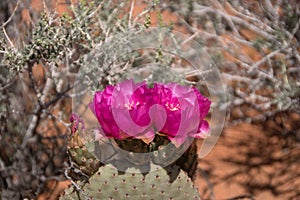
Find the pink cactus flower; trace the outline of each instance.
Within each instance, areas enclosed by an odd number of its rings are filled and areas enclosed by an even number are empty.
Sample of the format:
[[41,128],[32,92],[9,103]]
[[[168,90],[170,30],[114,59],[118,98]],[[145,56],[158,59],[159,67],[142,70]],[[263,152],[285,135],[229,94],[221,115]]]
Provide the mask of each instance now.
[[147,143],[151,142],[154,138],[157,132],[166,136],[177,146],[182,144],[188,137],[198,138],[202,137],[209,132],[209,125],[204,119],[210,109],[211,101],[201,95],[199,91],[194,87],[183,86],[176,83],[170,83],[166,84],[158,83],[154,83],[154,88],[149,88],[145,82],[139,83],[135,83],[130,79],[112,86],[108,86],[102,91],[95,93],[94,98],[90,105],[90,107],[97,119],[101,127],[100,134],[103,136],[119,139],[134,138],[141,139]]
[[198,90],[194,87],[189,87],[180,85],[176,83],[172,83],[164,84],[155,83],[153,89],[154,93],[160,98],[156,98],[156,103],[164,107],[167,115],[165,123],[163,127],[157,131],[167,136],[176,146],[180,145],[189,137],[199,138],[203,137],[209,133],[209,127],[207,121],[203,119],[208,113],[211,103],[206,97],[202,96]]
[[95,93],[93,102],[90,105],[91,110],[92,110],[101,126],[100,134],[102,134],[107,137],[110,137],[118,139],[135,138],[143,139],[146,141],[152,141],[155,135],[155,133],[151,127],[151,120],[148,113],[149,112],[149,108],[153,105],[153,101],[151,97],[151,94],[145,82],[136,84],[131,80],[127,80],[127,81],[117,84],[114,86],[107,86],[103,91]]

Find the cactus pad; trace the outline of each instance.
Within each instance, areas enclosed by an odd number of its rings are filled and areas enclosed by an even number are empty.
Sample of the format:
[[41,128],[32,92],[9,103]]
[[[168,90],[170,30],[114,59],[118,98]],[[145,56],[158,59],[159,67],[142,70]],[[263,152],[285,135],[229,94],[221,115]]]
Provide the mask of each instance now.
[[[150,167],[158,170],[151,170],[148,174],[144,175],[140,173],[132,173],[118,174],[118,170],[111,165],[107,165],[101,168],[90,178],[88,183],[83,187],[82,192],[79,192],[80,199],[112,199],[117,200],[132,199],[145,199],[149,200],[154,199],[172,200],[179,199],[177,200],[187,199],[191,200],[194,199],[199,200],[200,198],[196,188],[194,188],[192,181],[185,172],[175,165],[170,166],[166,168],[162,168],[156,165],[152,165]],[[71,188],[66,191],[64,196],[60,199],[79,199],[76,192],[74,192],[74,188]]]
[[[68,153],[74,167],[79,170],[88,177],[95,173],[101,165],[100,161],[91,153],[88,150],[84,145],[78,133],[79,132],[75,132],[70,141],[68,148]],[[82,179],[81,174],[77,174],[74,169],[70,169],[72,170],[69,170],[69,174],[73,179],[77,180],[78,179]]]

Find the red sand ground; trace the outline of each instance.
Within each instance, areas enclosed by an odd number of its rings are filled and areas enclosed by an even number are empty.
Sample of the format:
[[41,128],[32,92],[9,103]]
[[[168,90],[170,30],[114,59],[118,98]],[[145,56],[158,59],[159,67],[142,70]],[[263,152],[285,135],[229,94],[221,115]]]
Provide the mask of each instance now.
[[292,113],[288,119],[287,124],[292,124],[289,131],[279,130],[277,125],[272,121],[265,122],[260,125],[252,125],[244,123],[233,127],[225,128],[223,134],[215,147],[208,156],[201,160],[199,166],[199,175],[196,182],[200,192],[204,199],[226,199],[241,195],[250,195],[257,200],[274,199],[300,199],[300,143],[299,139],[300,133],[299,127],[300,125],[300,116]]

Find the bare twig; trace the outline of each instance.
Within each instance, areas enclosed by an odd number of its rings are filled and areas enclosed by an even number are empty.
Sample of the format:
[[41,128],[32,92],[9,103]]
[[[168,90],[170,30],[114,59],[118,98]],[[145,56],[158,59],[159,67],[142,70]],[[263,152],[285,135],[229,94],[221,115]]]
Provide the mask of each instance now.
[[128,25],[129,28],[133,25],[131,24],[132,22],[132,18],[134,7],[134,1],[136,0],[132,0],[131,3],[129,14]]
[[33,115],[31,122],[23,138],[22,144],[21,145],[21,149],[24,149],[30,139],[34,134],[34,132],[38,124],[39,118],[38,114],[34,114],[36,115]]
[[[277,49],[279,50],[276,50],[263,57],[262,59],[258,61],[252,66],[248,69],[248,73],[250,74],[255,70],[261,65],[263,64],[273,57],[279,53],[282,49]],[[284,46],[283,49],[288,47],[289,46]]]
[[16,12],[19,6],[21,0],[18,0],[14,9],[11,15],[6,22],[3,23],[0,27],[0,28],[4,29],[3,28],[9,24]]
[[11,47],[14,47],[14,45],[10,38],[9,37],[4,26],[3,25],[2,29],[5,36]]
[[88,18],[91,18],[95,16],[95,14],[97,14],[102,7],[104,3],[104,1],[102,1],[92,13],[88,15]]
[[8,88],[17,80],[16,75],[15,75],[13,79],[8,83],[2,87],[0,87],[0,91],[2,91]]
[[88,198],[88,194],[82,190],[80,186],[68,175],[68,170],[72,169],[71,168],[70,166],[69,169],[66,169],[64,174],[66,178],[70,181],[71,181],[72,185],[74,186],[76,191],[79,192],[84,195],[84,196]]
[[142,17],[150,12],[153,8],[153,6],[149,7],[140,13],[134,18],[133,22],[135,23]]

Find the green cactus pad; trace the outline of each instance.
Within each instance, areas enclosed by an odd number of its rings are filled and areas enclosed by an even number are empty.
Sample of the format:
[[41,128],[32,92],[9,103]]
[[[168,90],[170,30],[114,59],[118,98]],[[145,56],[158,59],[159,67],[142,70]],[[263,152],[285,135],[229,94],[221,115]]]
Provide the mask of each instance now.
[[[166,168],[162,168],[155,165],[151,165],[152,170],[147,174],[145,175],[138,173],[129,173],[119,174],[117,169],[111,165],[107,165],[101,168],[90,178],[88,183],[83,187],[82,192],[79,192],[80,199],[97,199],[110,200],[108,199],[121,200],[130,199],[134,200],[145,199],[149,200],[154,199],[169,200],[181,200],[185,199],[192,200],[194,199],[199,200],[200,198],[197,189],[194,188],[192,180],[187,175],[184,171],[180,170],[178,166],[173,165]],[[74,199],[79,199],[79,198],[73,188],[69,188],[61,199],[69,200]]]
[[72,148],[68,149],[68,152],[72,160],[78,167],[82,172],[88,175],[92,175],[100,166],[101,165],[99,161],[84,147],[74,147],[76,148]]

